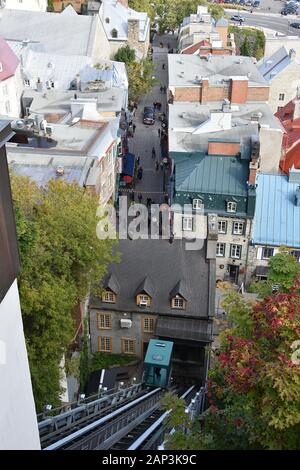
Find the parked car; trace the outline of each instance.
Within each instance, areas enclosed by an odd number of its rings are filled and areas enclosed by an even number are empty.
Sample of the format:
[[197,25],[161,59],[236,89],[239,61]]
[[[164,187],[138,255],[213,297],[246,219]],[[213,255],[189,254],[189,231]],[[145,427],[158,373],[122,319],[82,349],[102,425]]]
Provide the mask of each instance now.
[[298,29],[300,29],[300,23],[293,22],[295,23],[290,23],[290,27]]
[[230,18],[231,21],[236,21],[242,23],[246,20],[242,17],[238,15],[232,15]]
[[144,106],[143,123],[146,124],[153,125],[155,122],[155,112],[154,107],[148,106],[147,106],[145,108]]

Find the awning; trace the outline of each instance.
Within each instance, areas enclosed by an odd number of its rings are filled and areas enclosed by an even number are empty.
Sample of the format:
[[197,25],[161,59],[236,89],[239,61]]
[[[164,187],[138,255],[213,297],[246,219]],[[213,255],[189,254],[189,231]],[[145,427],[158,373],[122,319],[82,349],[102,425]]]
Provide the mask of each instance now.
[[257,266],[256,269],[256,276],[267,276],[269,269],[269,267],[267,266]]
[[157,322],[156,329],[156,335],[172,339],[176,339],[189,340],[208,343],[212,341],[212,334],[211,332],[212,324],[205,320],[178,318],[164,317],[160,317]]
[[135,155],[131,153],[127,153],[123,158],[123,167],[122,171],[123,175],[129,176],[132,177],[134,176],[135,156]]

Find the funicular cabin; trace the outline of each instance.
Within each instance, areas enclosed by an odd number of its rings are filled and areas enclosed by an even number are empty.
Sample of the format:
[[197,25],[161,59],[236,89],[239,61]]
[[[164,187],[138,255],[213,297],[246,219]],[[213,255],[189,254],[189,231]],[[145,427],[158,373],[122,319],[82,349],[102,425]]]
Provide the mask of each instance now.
[[158,387],[167,388],[169,385],[171,374],[171,362],[173,346],[173,342],[169,341],[165,341],[156,339],[150,339],[144,363],[144,381],[146,385],[151,386]]

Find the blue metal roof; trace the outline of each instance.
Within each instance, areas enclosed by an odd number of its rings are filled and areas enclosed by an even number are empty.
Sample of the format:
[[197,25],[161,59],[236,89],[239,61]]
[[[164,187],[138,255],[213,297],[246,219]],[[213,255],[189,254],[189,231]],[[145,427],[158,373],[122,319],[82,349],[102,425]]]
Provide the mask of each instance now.
[[300,248],[300,207],[296,207],[295,200],[296,189],[300,185],[297,183],[289,183],[286,175],[257,174],[257,184],[256,207],[254,219],[253,242],[257,244],[276,246],[284,245],[295,248]]
[[272,55],[270,57],[262,59],[257,65],[260,72],[266,80],[270,81],[276,76],[290,64],[292,60],[288,52],[284,46],[279,49]]

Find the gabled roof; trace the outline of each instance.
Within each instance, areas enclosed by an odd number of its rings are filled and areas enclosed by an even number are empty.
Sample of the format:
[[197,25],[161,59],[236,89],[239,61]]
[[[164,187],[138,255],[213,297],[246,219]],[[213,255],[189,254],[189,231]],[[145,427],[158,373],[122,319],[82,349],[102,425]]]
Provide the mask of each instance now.
[[284,45],[273,54],[267,58],[264,58],[259,61],[257,65],[258,69],[263,76],[266,80],[271,81],[275,77],[293,61]]
[[154,294],[154,287],[149,277],[145,277],[136,290],[136,295],[141,294],[139,293],[144,293],[148,295],[152,298],[153,298]]
[[258,174],[257,178],[256,203],[256,207],[254,219],[253,242],[256,244],[278,246],[283,245],[296,248],[300,248],[300,207],[296,207],[295,200],[296,190],[300,183],[290,183],[287,176],[283,175],[265,174]]
[[119,294],[120,290],[120,286],[118,281],[115,275],[114,274],[110,274],[106,281],[104,283],[104,287],[109,289],[115,294]]
[[186,300],[187,300],[188,296],[188,291],[184,281],[183,280],[179,280],[177,284],[175,286],[170,293],[170,297],[171,299],[173,298],[177,295],[179,295]]
[[0,63],[2,67],[0,69],[0,81],[6,80],[8,78],[14,75],[19,63],[19,60],[13,51],[7,43],[1,36],[0,39]]

